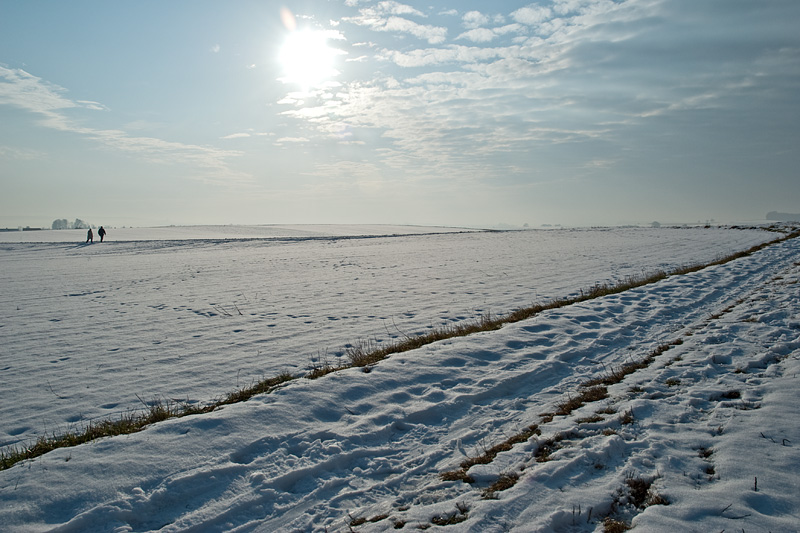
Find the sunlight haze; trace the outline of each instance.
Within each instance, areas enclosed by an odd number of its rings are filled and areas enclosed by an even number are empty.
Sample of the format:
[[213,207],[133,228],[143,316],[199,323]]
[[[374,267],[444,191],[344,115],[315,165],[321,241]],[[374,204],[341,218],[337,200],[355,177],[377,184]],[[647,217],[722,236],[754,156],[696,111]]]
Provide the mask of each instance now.
[[180,0],[127,2],[46,1],[2,3],[0,16],[0,227],[47,227],[59,217],[114,227],[180,224],[399,224],[485,226],[597,225],[758,221],[770,211],[800,213],[800,125],[800,1],[784,0],[732,2],[725,0],[545,0],[534,2],[440,2],[345,0],[301,2]]

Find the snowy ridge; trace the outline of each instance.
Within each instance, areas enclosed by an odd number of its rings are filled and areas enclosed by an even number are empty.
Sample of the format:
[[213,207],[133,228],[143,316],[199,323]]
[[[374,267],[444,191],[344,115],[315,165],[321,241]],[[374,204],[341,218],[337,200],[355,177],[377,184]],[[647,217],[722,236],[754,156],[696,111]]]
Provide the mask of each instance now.
[[[800,435],[796,422],[800,347],[800,242],[795,239],[766,248],[748,257],[641,288],[546,312],[498,331],[442,342],[388,358],[367,373],[353,368],[314,381],[298,379],[273,393],[208,414],[159,423],[140,433],[56,451],[0,473],[0,522],[10,531],[350,531],[410,530],[455,521],[454,531],[601,531],[603,518],[610,515],[645,531],[798,530],[800,505],[797,499]],[[626,362],[642,360],[655,352],[654,361],[607,388],[607,398],[588,403],[566,415],[549,416],[589,380],[603,377]],[[542,432],[468,471],[474,482],[444,481],[440,476],[533,424]],[[652,480],[649,496],[661,496],[669,505],[638,505],[627,480]],[[516,483],[487,499],[484,491],[502,475],[517,475]],[[541,448],[546,444],[552,447],[544,462]]]

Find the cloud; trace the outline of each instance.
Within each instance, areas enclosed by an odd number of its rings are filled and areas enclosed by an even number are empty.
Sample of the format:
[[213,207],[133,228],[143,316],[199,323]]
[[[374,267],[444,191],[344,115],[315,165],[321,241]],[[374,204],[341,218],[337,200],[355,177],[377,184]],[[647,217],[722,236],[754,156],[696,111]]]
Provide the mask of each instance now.
[[495,60],[501,58],[515,57],[523,54],[523,48],[515,46],[491,48],[472,46],[450,45],[445,48],[429,48],[412,50],[408,52],[403,52],[392,50],[382,50],[379,55],[384,59],[390,60],[399,66],[409,68],[442,65],[455,63],[470,64]]
[[489,42],[495,39],[497,36],[494,31],[486,28],[476,28],[467,31],[459,35],[456,39],[464,39],[472,41],[472,42],[481,43]]
[[410,6],[391,1],[385,1],[369,7],[361,8],[358,16],[344,18],[343,20],[360,26],[369,27],[372,31],[406,33],[427,41],[432,44],[437,44],[445,41],[448,28],[437,26],[420,24],[399,15],[409,15],[421,17],[426,17],[423,13]]
[[493,28],[492,30],[495,34],[500,35],[504,35],[508,33],[515,33],[522,34],[526,33],[526,26],[516,23],[506,25],[502,26]]
[[0,104],[10,105],[19,108],[27,109],[43,115],[49,114],[59,110],[79,107],[78,103],[67,100],[61,96],[65,89],[46,82],[20,69],[10,69],[0,66]]
[[81,107],[92,110],[103,111],[108,111],[109,109],[104,105],[100,103],[92,101],[77,100],[76,103]]
[[[526,33],[526,26],[519,23],[505,24],[505,17],[499,14],[494,16],[490,19],[490,17],[478,11],[469,11],[462,17],[463,25],[469,30],[462,33],[455,38],[458,40],[468,40],[477,43],[485,43],[490,42],[499,36],[511,33],[517,33],[521,34]],[[492,23],[498,25],[497,27],[488,28],[484,27]]]
[[[720,2],[700,5],[684,0],[659,1],[555,0],[547,7],[531,4],[500,17],[487,17],[476,11],[460,20],[473,27],[455,37],[462,43],[377,48],[380,78],[345,81],[325,105],[294,100],[283,116],[301,121],[332,142],[339,142],[334,132],[346,123],[356,141],[367,131],[384,172],[399,170],[428,180],[446,175],[467,180],[522,168],[538,168],[557,149],[575,171],[601,171],[629,159],[634,146],[645,149],[659,138],[689,144],[688,137],[704,142],[716,122],[732,125],[741,117],[740,137],[763,135],[772,128],[744,125],[781,122],[779,109],[797,110],[796,86],[800,75],[797,58],[800,44],[787,16],[764,15],[758,7]],[[388,15],[359,22],[376,31],[386,31]],[[695,133],[685,125],[700,112],[706,125]],[[778,8],[799,14],[800,8],[785,4]],[[779,143],[784,148],[796,134]],[[756,109],[770,111],[763,118]]]
[[218,53],[220,50],[221,49],[219,44],[216,44],[212,46],[210,50],[213,53]]
[[401,15],[412,15],[422,17],[426,17],[423,13],[413,7],[394,1],[388,0],[390,1],[381,1],[373,8],[374,12],[382,14]]
[[470,11],[465,13],[462,18],[463,24],[466,28],[471,29],[478,28],[484,26],[489,23],[489,17],[485,15],[478,11]]
[[592,12],[601,12],[609,9],[609,4],[613,4],[612,0],[553,0],[553,11],[560,15],[574,14]]
[[552,14],[550,8],[533,5],[519,9],[511,13],[511,17],[517,22],[528,25],[536,25],[549,19]]
[[392,16],[387,18],[366,18],[362,17],[350,19],[350,21],[360,25],[368,26],[375,31],[407,33],[427,41],[432,44],[440,43],[445,41],[448,28],[429,25],[423,25],[401,17]]
[[21,69],[10,69],[0,66],[0,105],[7,105],[30,112],[40,117],[39,124],[44,127],[68,133],[84,136],[110,148],[134,154],[146,160],[161,164],[184,163],[204,171],[202,178],[210,180],[223,179],[248,180],[249,176],[231,170],[226,163],[226,159],[242,155],[238,152],[168,141],[150,137],[134,137],[121,130],[91,128],[83,126],[68,116],[64,111],[79,108],[91,110],[106,109],[102,104],[86,101],[74,101],[65,97],[66,89],[47,82]]
[[309,139],[302,137],[283,137],[276,140],[274,144],[293,143],[305,143],[309,142]]
[[243,132],[239,133],[236,133],[221,137],[221,139],[232,139],[247,138],[251,137],[251,134]]

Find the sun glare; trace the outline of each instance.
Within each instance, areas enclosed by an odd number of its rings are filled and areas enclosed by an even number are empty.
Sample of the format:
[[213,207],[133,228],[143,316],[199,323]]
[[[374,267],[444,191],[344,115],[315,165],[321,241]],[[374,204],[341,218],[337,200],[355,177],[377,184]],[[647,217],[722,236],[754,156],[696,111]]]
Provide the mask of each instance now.
[[279,60],[282,66],[283,76],[279,79],[284,82],[297,85],[302,92],[306,92],[325,83],[338,73],[335,67],[336,50],[329,46],[327,37],[324,32],[307,29],[290,32],[279,52]]

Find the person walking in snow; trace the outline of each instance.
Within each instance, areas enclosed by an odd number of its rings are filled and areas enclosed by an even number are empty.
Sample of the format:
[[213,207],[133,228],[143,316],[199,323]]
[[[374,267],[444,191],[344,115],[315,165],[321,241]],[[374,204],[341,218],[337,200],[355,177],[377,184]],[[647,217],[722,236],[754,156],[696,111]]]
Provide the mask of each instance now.
[[102,225],[99,229],[98,232],[98,234],[100,238],[100,242],[102,243],[104,239],[106,232]]
[[87,243],[92,242],[93,244],[93,233],[91,228],[89,228],[88,231],[87,235],[87,239],[86,241]]

